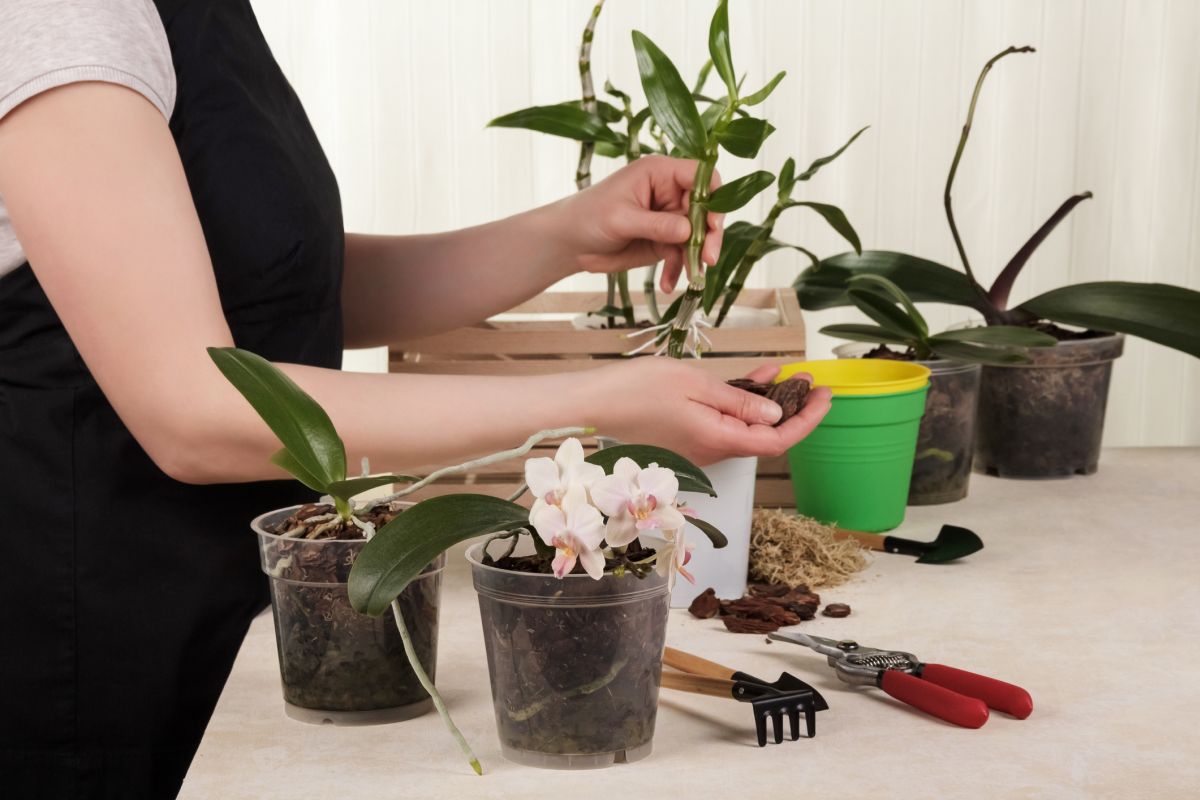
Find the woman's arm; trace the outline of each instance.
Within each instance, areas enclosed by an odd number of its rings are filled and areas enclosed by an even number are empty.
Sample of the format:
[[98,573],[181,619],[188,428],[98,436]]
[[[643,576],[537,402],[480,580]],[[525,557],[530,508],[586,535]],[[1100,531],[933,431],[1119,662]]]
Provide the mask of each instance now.
[[[579,271],[610,272],[666,261],[662,283],[668,292],[678,278],[682,262],[682,249],[691,231],[686,212],[696,162],[648,155],[586,190],[549,205],[491,223],[440,234],[401,236],[347,234],[343,302],[346,342],[349,347],[376,346],[432,334],[475,323],[529,299],[562,278]],[[721,214],[711,214],[704,258],[714,264],[721,245]],[[393,313],[378,313],[382,301]],[[713,187],[719,185],[719,175],[713,175]]]
[[[232,345],[232,336],[223,316],[211,263],[175,145],[161,113],[134,91],[108,84],[84,83],[53,89],[28,101],[0,121],[0,189],[18,235],[38,279],[101,389],[138,442],[163,470],[181,481],[201,483],[243,481],[283,477],[267,460],[280,444],[209,360],[204,347]],[[522,378],[354,374],[294,365],[279,365],[326,408],[346,443],[351,464],[368,455],[376,469],[407,469],[512,446],[540,428],[590,424],[621,438],[670,446],[705,463],[732,454],[776,454],[811,430],[829,404],[820,392],[804,414],[775,429],[768,426],[780,413],[774,403],[727,386],[693,367],[660,359],[641,359],[584,373]]]

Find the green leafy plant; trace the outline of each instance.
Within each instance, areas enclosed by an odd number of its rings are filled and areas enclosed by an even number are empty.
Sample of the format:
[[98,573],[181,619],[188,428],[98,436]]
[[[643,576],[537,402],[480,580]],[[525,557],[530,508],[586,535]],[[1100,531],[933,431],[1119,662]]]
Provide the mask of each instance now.
[[705,312],[710,314],[719,300],[721,304],[715,324],[719,327],[735,303],[751,270],[766,255],[781,248],[792,248],[807,256],[814,265],[818,263],[818,257],[802,246],[785,244],[773,238],[774,228],[781,214],[789,208],[808,208],[817,213],[858,252],[862,250],[859,237],[842,210],[830,204],[792,199],[793,190],[798,183],[808,181],[824,166],[839,157],[868,128],[864,127],[851,136],[849,140],[833,153],[816,160],[805,170],[796,176],[794,159],[788,158],[780,170],[778,178],[765,171],[755,173],[740,180],[749,181],[751,190],[758,185],[763,189],[777,183],[777,199],[763,221],[756,225],[741,220],[726,228],[720,257],[706,277],[703,304]]
[[964,271],[960,271],[912,255],[888,251],[870,251],[839,254],[805,270],[794,284],[803,309],[816,310],[850,304],[849,281],[855,275],[870,274],[886,277],[904,290],[912,300],[943,302],[971,307],[982,314],[988,326],[1034,326],[1043,320],[1098,330],[1131,334],[1200,357],[1200,292],[1167,284],[1115,281],[1087,282],[1055,289],[1009,308],[1010,294],[1018,276],[1038,247],[1078,204],[1093,196],[1085,191],[1066,199],[1007,262],[990,288],[985,289],[975,276],[953,214],[952,187],[972,126],[976,107],[985,78],[999,60],[1013,54],[1034,52],[1033,47],[1009,47],[987,61],[975,84],[966,119],[947,177],[943,198],[946,217]]
[[[760,170],[730,182],[710,194],[708,189],[720,150],[752,159],[775,129],[768,121],[753,116],[747,110],[764,102],[787,75],[782,70],[756,92],[740,95],[741,79],[736,79],[729,39],[728,1],[720,0],[709,26],[709,57],[689,90],[672,61],[641,31],[632,34],[642,87],[649,105],[635,112],[632,98],[606,80],[604,89],[621,107],[596,98],[592,89],[590,47],[603,2],[596,5],[584,30],[579,61],[583,99],[519,110],[492,120],[489,126],[526,129],[579,141],[581,146],[575,184],[580,190],[590,184],[592,154],[623,158],[629,163],[649,151],[697,159],[697,169],[688,211],[692,233],[685,250],[687,290],[660,315],[655,293],[656,267],[647,270],[643,291],[651,323],[650,340],[634,353],[659,344],[668,355],[681,358],[687,351],[699,356],[703,339],[692,318],[701,304],[709,315],[718,301],[722,303],[714,326],[722,324],[736,300],[752,267],[766,254],[783,247],[793,247],[817,262],[810,250],[773,239],[774,224],[787,208],[808,208],[818,214],[859,251],[859,238],[843,212],[830,204],[792,199],[793,188],[843,153],[861,130],[836,152],[813,162],[808,169],[796,176],[794,160],[788,159],[778,175],[778,200],[760,225],[740,222],[728,227],[719,261],[706,274],[699,258],[706,236],[708,211],[727,213],[741,208],[777,181],[774,174]],[[627,273],[610,276],[606,306],[594,313],[635,325]],[[724,85],[724,95],[715,98],[705,94],[705,85],[714,72]],[[645,131],[653,143],[641,141]]]
[[915,360],[928,360],[938,358],[985,364],[1008,364],[1029,362],[1024,348],[1053,346],[1058,342],[1053,336],[1023,327],[1001,325],[960,329],[931,334],[926,321],[909,297],[892,281],[879,275],[862,274],[849,278],[847,292],[849,301],[877,324],[836,324],[823,327],[821,333],[853,341],[903,346]]

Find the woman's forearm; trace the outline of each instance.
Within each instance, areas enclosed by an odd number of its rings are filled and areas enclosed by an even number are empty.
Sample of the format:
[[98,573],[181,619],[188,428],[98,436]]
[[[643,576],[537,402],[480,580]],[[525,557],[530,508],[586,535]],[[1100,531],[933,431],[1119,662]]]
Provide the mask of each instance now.
[[[411,375],[348,373],[297,365],[279,364],[281,368],[325,408],[346,445],[349,474],[358,475],[362,458],[368,457],[372,471],[424,472],[471,457],[515,446],[538,429],[594,424],[590,391],[577,375],[553,375],[530,377]],[[193,405],[180,421],[187,429],[175,431],[180,441],[168,451],[178,453],[178,461],[164,466],[179,480],[195,483],[236,482],[286,477],[269,459],[281,444],[240,395],[214,369],[194,396],[207,398],[202,408]]]
[[563,238],[555,204],[493,222],[456,231],[424,235],[403,236],[347,234],[343,302],[346,344],[350,347],[378,346],[446,331],[483,320],[527,300],[577,269],[576,255]]

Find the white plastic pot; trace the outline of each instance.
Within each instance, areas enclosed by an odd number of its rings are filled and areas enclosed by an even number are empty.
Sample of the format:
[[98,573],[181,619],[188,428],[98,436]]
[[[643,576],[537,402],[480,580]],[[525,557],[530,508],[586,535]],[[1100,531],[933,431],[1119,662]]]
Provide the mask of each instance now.
[[681,578],[676,581],[671,597],[671,605],[676,608],[689,606],[694,598],[711,586],[720,599],[737,599],[744,595],[747,585],[750,538],[757,468],[757,457],[727,459],[703,468],[716,490],[717,497],[691,492],[680,492],[679,498],[695,511],[697,517],[716,526],[729,539],[726,548],[715,549],[707,537],[690,526],[686,529],[688,543],[695,546],[686,569],[696,578],[693,584]]

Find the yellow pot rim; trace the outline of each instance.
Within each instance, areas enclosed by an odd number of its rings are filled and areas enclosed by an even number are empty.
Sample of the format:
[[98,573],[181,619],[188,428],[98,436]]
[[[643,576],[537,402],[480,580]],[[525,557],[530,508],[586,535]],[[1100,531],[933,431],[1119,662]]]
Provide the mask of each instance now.
[[919,389],[929,384],[930,368],[915,363],[881,359],[830,359],[789,363],[783,366],[775,381],[780,382],[798,373],[805,372],[813,375],[814,385],[829,387],[835,396],[889,394]]

